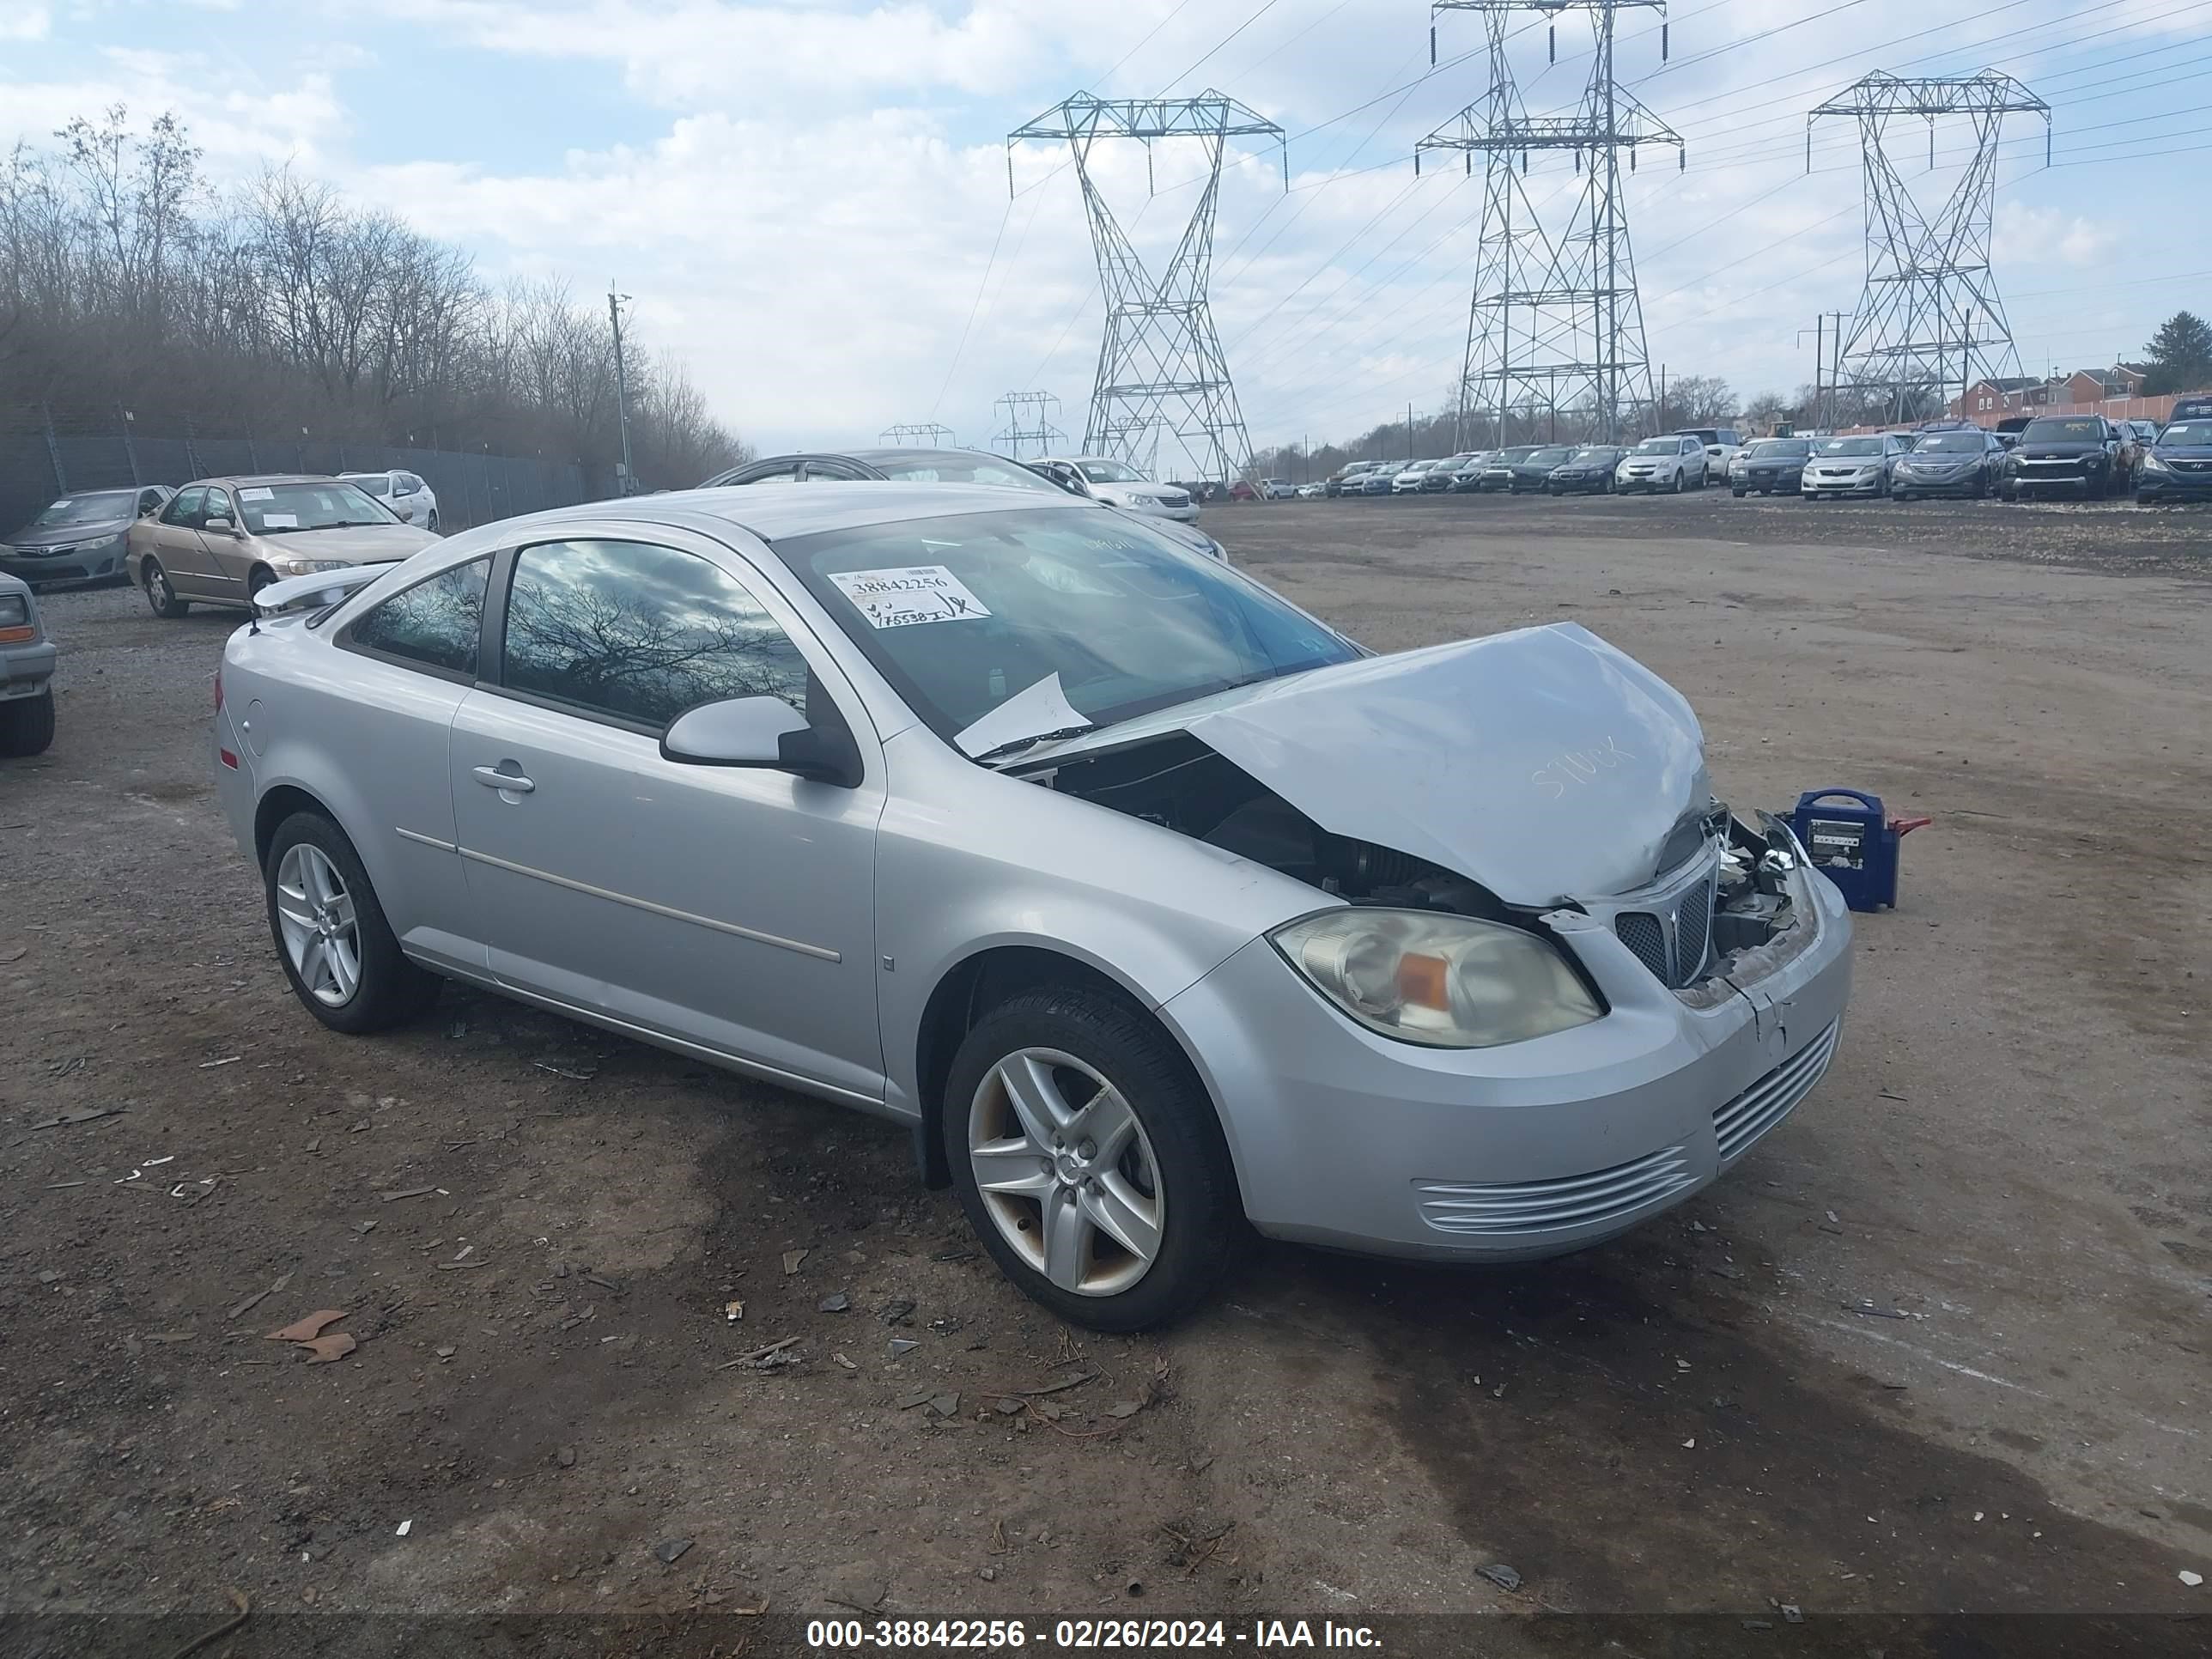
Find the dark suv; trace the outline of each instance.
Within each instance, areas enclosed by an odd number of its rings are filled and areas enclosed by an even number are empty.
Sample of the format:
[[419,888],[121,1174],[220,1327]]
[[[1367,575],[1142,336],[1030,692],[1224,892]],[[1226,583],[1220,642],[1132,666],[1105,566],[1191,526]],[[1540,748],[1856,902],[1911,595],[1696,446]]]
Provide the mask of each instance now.
[[2085,499],[2100,500],[2125,490],[2130,483],[2125,464],[2127,445],[2118,428],[2099,415],[2040,416],[2029,423],[2010,456],[2002,491],[2005,500],[2028,499],[2050,490],[2080,491]]

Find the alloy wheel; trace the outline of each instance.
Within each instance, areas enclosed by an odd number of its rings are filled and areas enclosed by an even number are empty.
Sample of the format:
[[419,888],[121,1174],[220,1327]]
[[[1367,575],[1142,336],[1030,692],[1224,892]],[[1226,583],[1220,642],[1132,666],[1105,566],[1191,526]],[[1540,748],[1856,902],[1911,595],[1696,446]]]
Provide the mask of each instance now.
[[361,984],[360,945],[354,902],[337,866],[319,848],[303,841],[289,847],[283,855],[276,878],[278,921],[287,953],[301,982],[317,1000],[331,1007],[340,1007],[352,1000]]
[[158,565],[149,565],[146,574],[145,583],[149,603],[157,612],[166,611],[171,602],[172,595],[163,571]]
[[969,1107],[968,1153],[985,1209],[1004,1240],[1033,1268],[1063,1291],[1105,1297],[1127,1291],[1144,1277],[1160,1253],[1165,1219],[1164,1194],[1152,1142],[1128,1103],[1104,1076],[1088,1064],[1060,1050],[1026,1047],[1004,1057],[986,1073]]

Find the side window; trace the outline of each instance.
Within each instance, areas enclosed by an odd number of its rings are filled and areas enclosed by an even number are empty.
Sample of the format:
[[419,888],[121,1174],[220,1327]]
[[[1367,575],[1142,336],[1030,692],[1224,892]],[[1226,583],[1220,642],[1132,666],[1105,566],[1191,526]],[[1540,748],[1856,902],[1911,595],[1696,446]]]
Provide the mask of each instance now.
[[207,492],[205,487],[195,486],[184,490],[172,501],[161,517],[162,523],[182,527],[197,527],[201,519]]
[[703,557],[651,544],[582,540],[525,548],[516,561],[507,602],[501,680],[505,688],[658,732],[686,708],[704,702],[760,695],[777,696],[804,714],[809,672],[798,647],[740,582]]
[[236,523],[230,495],[227,490],[220,489],[210,489],[206,493],[205,505],[200,522],[204,525],[209,520],[219,517],[231,520],[234,527]]
[[161,492],[157,489],[149,489],[141,492],[137,510],[141,517],[155,512],[163,505]]
[[391,596],[349,625],[347,641],[358,648],[471,679],[476,678],[482,614],[489,568],[489,558],[481,558],[453,568]]

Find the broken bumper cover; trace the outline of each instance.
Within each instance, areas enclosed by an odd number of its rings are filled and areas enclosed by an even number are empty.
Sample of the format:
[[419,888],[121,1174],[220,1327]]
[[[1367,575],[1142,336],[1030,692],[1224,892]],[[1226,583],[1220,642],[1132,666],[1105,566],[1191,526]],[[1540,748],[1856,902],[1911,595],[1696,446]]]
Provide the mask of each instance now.
[[1624,1232],[1704,1188],[1786,1116],[1820,1079],[1835,1050],[1850,988],[1850,917],[1838,890],[1803,866],[1791,877],[1798,928],[1762,951],[1782,959],[1758,978],[1677,994],[1659,983],[1604,923],[1574,912],[1547,918],[1602,990],[1611,1009],[1601,1019],[1566,1032],[1485,1050],[1428,1049],[1369,1033],[1325,1005],[1264,939],[1246,947],[1164,1007],[1219,1104],[1249,1218],[1269,1237],[1380,1255],[1475,1262],[1539,1259],[1576,1250]]

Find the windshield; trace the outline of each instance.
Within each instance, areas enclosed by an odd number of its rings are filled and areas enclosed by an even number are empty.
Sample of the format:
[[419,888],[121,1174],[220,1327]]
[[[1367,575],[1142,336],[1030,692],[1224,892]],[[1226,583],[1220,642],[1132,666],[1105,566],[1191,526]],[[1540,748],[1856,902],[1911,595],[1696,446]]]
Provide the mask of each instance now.
[[1583,447],[1574,452],[1571,459],[1577,462],[1604,462],[1611,460],[1618,452],[1609,447]]
[[1061,497],[1069,493],[1026,466],[981,456],[952,459],[941,457],[908,462],[884,459],[874,463],[888,479],[909,482],[969,483],[1020,488]]
[[32,522],[33,527],[48,527],[69,524],[100,522],[130,519],[135,515],[137,491],[95,491],[52,501]]
[[1116,461],[1085,459],[1075,463],[1085,477],[1092,483],[1134,483],[1149,482],[1140,471]]
[[1664,436],[1647,439],[1639,443],[1632,453],[1638,455],[1655,456],[1673,456],[1680,453],[1681,441],[1680,436]]
[[247,532],[253,535],[276,535],[359,526],[379,526],[401,522],[390,511],[372,499],[356,485],[342,480],[289,484],[240,486],[234,491]]
[[1978,432],[1954,432],[1928,434],[1920,439],[1915,446],[1915,453],[1980,453],[1987,447],[1984,435]]
[[2052,441],[2099,442],[2103,435],[2100,422],[2093,418],[2046,418],[2032,421],[2022,434],[2025,441]]
[[1854,457],[1879,456],[1883,453],[1883,441],[1877,437],[1854,437],[1829,441],[1822,445],[1820,452],[1822,455]]
[[1540,450],[1529,457],[1530,464],[1540,465],[1556,465],[1567,460],[1573,452],[1569,447],[1552,447]]
[[1046,509],[958,515],[819,533],[779,541],[775,550],[932,730],[950,739],[1018,695],[1057,674],[1063,695],[1084,721],[1100,726],[1219,690],[1352,659],[1358,650],[1324,626],[1222,564],[1114,514]]
[[1526,460],[1535,453],[1533,447],[1510,447],[1498,452],[1495,459],[1498,464],[1510,465]]
[[1810,453],[1810,444],[1805,440],[1786,439],[1756,441],[1744,451],[1747,459],[1803,459]]
[[2161,445],[2191,446],[2212,446],[2212,421],[2185,421],[2173,422],[2166,427],[2157,441]]
[[347,479],[372,496],[381,498],[388,495],[391,486],[390,475],[380,474],[368,477],[350,477]]

